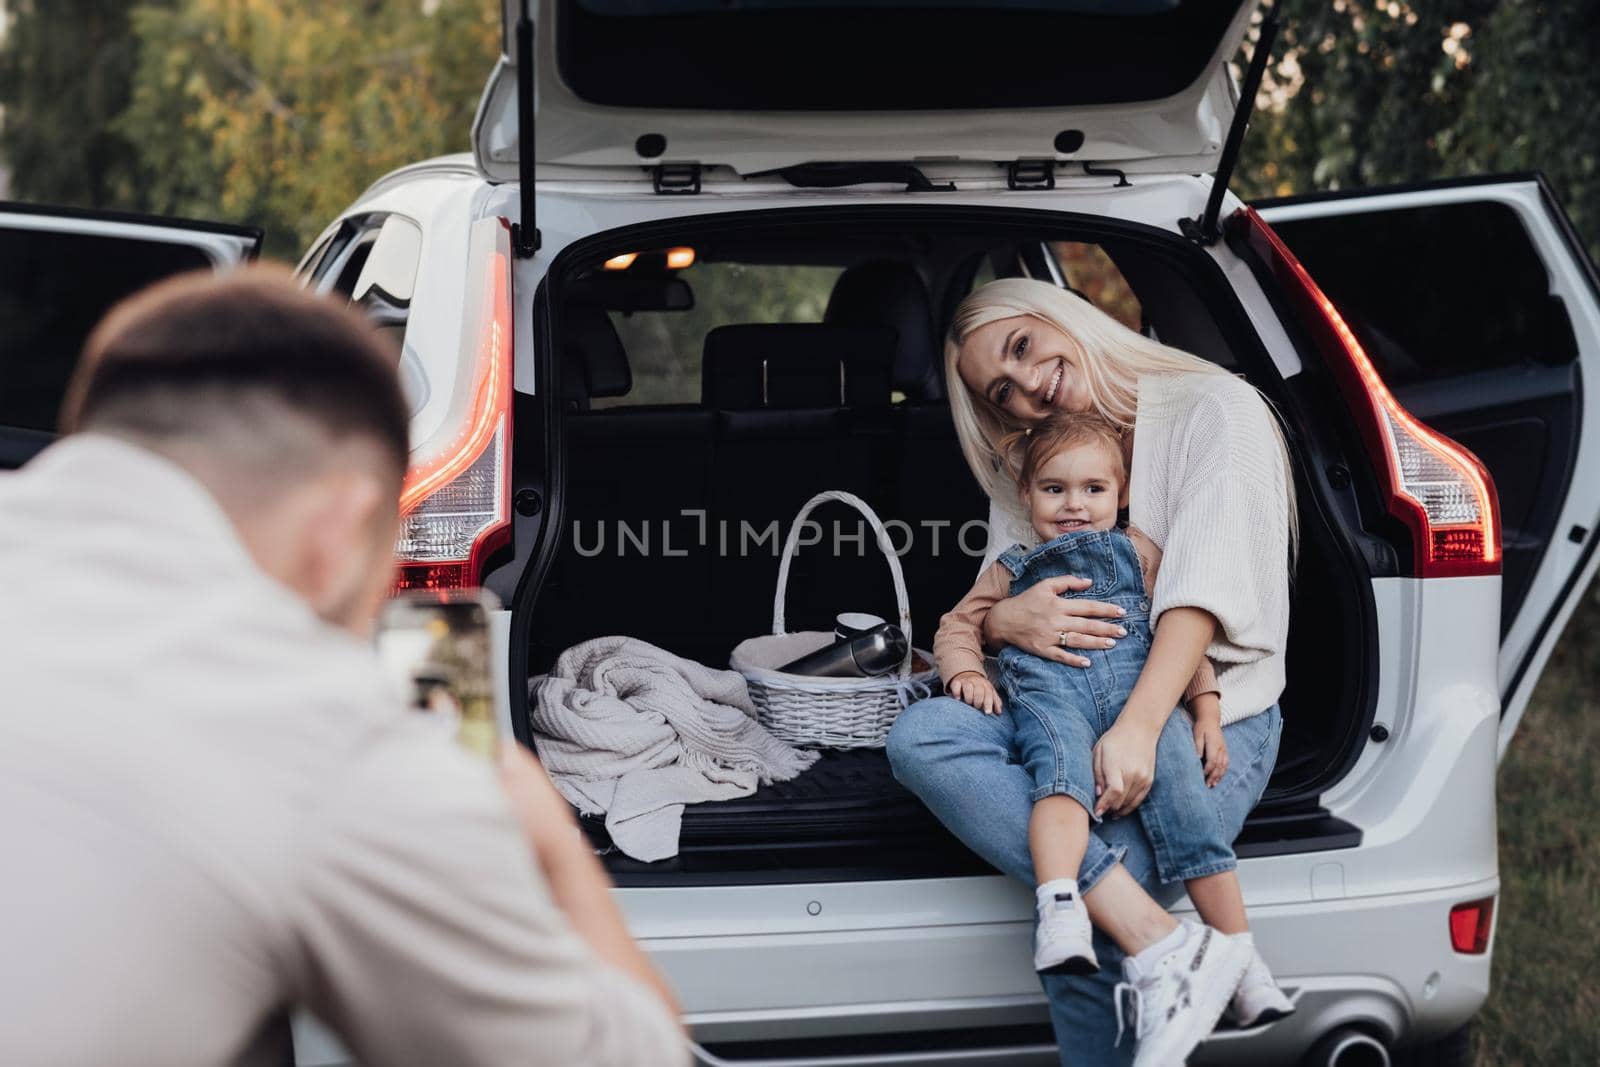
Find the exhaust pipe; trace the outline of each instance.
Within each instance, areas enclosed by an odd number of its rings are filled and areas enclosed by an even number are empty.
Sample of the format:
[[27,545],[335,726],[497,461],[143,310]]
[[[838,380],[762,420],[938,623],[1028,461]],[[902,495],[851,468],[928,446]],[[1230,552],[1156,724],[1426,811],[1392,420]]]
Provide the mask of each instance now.
[[1332,1031],[1319,1040],[1304,1062],[1312,1067],[1391,1067],[1391,1059],[1387,1046],[1367,1032],[1349,1026]]

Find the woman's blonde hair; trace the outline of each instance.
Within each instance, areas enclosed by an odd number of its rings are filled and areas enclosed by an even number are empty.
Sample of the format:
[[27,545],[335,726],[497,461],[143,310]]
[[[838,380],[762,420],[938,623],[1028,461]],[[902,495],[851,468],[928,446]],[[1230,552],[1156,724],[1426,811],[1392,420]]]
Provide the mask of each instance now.
[[[1133,429],[1137,412],[1137,381],[1140,376],[1189,374],[1230,375],[1223,367],[1135,332],[1072,292],[1048,282],[1022,278],[1007,278],[989,282],[969,294],[957,308],[945,343],[944,362],[948,396],[961,450],[979,484],[993,501],[1015,512],[1012,469],[999,445],[1007,435],[1028,428],[1023,421],[966,387],[957,369],[961,346],[973,332],[995,321],[1024,315],[1038,319],[1066,335],[1078,347],[1078,362],[1092,409],[1125,434]],[[1275,407],[1263,396],[1281,453],[1287,491],[1291,564],[1298,547],[1298,524],[1292,463]]]

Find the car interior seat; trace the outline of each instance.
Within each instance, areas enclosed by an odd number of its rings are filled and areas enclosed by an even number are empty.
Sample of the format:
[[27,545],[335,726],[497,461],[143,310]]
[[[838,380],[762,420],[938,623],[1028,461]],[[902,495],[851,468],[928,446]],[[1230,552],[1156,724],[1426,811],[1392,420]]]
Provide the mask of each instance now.
[[893,388],[913,400],[940,399],[945,395],[931,302],[925,282],[909,263],[891,260],[873,260],[850,267],[836,281],[824,317],[825,323],[841,326],[889,326],[898,333],[890,380]]

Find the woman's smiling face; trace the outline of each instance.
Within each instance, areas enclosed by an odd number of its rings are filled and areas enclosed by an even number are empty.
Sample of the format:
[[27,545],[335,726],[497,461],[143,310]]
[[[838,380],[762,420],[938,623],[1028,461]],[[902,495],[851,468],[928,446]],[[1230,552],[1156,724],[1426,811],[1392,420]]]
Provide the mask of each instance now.
[[984,397],[1014,417],[1035,424],[1053,411],[1087,412],[1092,406],[1082,369],[1080,349],[1069,336],[1040,319],[1023,314],[991,322],[971,332],[959,348],[956,371],[972,394]]

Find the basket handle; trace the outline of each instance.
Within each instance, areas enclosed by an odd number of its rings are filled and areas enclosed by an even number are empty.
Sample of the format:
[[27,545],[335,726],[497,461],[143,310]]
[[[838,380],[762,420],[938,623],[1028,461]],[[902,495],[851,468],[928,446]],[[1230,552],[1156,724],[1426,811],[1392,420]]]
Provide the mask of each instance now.
[[792,559],[797,548],[800,529],[811,512],[822,503],[836,501],[847,504],[862,513],[875,532],[877,546],[883,551],[889,565],[897,601],[899,624],[907,639],[907,651],[897,673],[901,679],[909,677],[913,653],[912,631],[907,592],[901,567],[885,529],[872,508],[859,497],[845,491],[831,490],[818,493],[806,502],[793,521],[787,535],[780,564],[775,595],[772,631],[775,636],[784,634],[787,583]]

